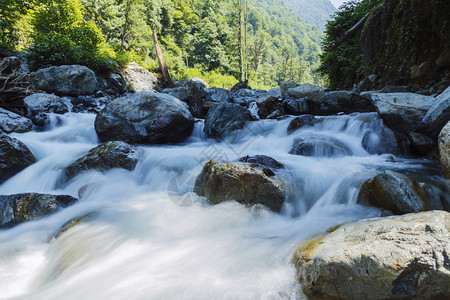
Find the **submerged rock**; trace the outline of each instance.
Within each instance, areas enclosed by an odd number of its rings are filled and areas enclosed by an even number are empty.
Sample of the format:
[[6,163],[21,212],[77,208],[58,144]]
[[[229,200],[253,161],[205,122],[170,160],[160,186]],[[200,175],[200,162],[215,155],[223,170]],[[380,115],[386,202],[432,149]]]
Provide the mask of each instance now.
[[424,123],[426,132],[431,134],[433,138],[437,136],[440,131],[450,119],[450,85],[443,93],[438,96],[432,106],[427,112],[422,121]]
[[7,110],[0,108],[0,131],[3,131],[5,133],[9,133],[13,132],[22,133],[30,131],[32,128],[33,124],[30,119],[21,116],[17,114]]
[[207,137],[215,138],[219,138],[224,136],[235,130],[241,129],[245,126],[247,122],[252,120],[252,117],[249,111],[243,107],[237,104],[229,103],[218,103],[211,107],[206,117],[204,131]]
[[21,171],[27,167],[35,163],[36,159],[27,146],[25,145],[17,139],[13,138],[3,134],[0,134],[0,184]]
[[92,149],[84,156],[80,158],[66,168],[64,172],[68,180],[78,175],[80,172],[88,170],[95,170],[106,171],[115,168],[122,168],[130,171],[134,169],[138,161],[138,157],[137,148],[120,141],[109,141],[111,142],[106,142]]
[[307,156],[331,157],[342,156],[348,156],[353,154],[352,150],[345,144],[337,139],[336,138],[323,135],[312,135],[298,138],[294,139],[294,143],[289,153],[291,154]]
[[393,171],[387,170],[365,181],[361,187],[357,202],[361,204],[369,205],[384,209],[396,214],[400,214],[413,213],[433,209],[442,209],[442,202],[438,195],[434,193],[428,184],[424,183],[420,183],[413,179],[403,174]]
[[23,193],[25,194],[5,195],[0,195],[0,227],[10,227],[23,222],[37,219],[45,215],[48,215],[55,212],[60,209],[74,203],[77,199],[67,195],[55,195],[32,193]]
[[433,211],[423,213],[392,217],[363,220],[344,224],[324,235],[304,243],[296,252],[293,261],[297,270],[297,276],[302,286],[304,293],[311,299],[431,299],[448,299],[450,295],[450,289],[449,260],[448,255],[450,247],[450,214],[442,211]]
[[252,156],[248,156],[242,157],[238,160],[241,162],[245,162],[258,165],[269,168],[278,169],[285,169],[284,165],[280,163],[274,159],[268,156],[264,155],[254,155]]
[[61,66],[54,66],[47,68],[41,69],[35,72],[32,78],[32,83],[38,90],[42,90],[47,92],[65,95],[87,95],[94,94],[98,89],[96,76],[94,72],[85,66],[77,65],[65,65]]
[[154,144],[175,143],[180,142],[187,138],[192,132],[194,124],[194,119],[184,103],[178,99],[169,95],[143,91],[133,94],[128,94],[109,103],[97,116],[95,120],[95,129],[101,141],[110,141],[118,140],[130,143]]
[[377,133],[377,134],[370,130],[367,130],[364,135],[362,141],[362,146],[368,153],[373,154],[380,154],[389,153],[397,155],[401,153],[400,149],[399,149],[397,140],[395,135],[393,131],[386,127],[382,127]]
[[250,205],[257,204],[262,204],[274,211],[279,212],[285,200],[286,194],[282,183],[277,177],[269,176],[262,170],[251,164],[245,163],[236,163],[218,162],[214,160],[210,160],[205,165],[195,184],[194,192],[201,196],[205,196],[211,203],[216,204],[230,200],[234,200],[242,204]]
[[439,142],[439,150],[441,165],[444,173],[444,177],[449,180],[450,180],[450,121],[447,122],[447,123],[441,131],[438,138]]

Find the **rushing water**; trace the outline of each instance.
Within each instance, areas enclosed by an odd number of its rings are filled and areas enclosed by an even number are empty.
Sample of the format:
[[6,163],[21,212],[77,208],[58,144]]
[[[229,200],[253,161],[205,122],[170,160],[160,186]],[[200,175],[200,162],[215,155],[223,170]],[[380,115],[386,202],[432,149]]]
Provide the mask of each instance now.
[[[274,299],[297,299],[302,297],[291,260],[295,249],[308,238],[342,222],[381,215],[379,210],[355,204],[359,185],[378,170],[384,168],[413,170],[417,173],[435,174],[433,167],[424,167],[424,161],[395,157],[389,154],[371,155],[360,145],[366,130],[372,131],[371,146],[376,148],[382,123],[374,114],[328,117],[312,127],[306,127],[288,135],[287,128],[291,119],[256,121],[222,142],[217,142],[204,138],[202,121],[197,122],[192,136],[183,145],[139,146],[140,161],[134,171],[115,169],[103,173],[96,171],[85,172],[66,184],[61,184],[62,169],[99,143],[93,126],[95,114],[68,113],[62,116],[51,116],[51,123],[45,131],[14,135],[31,149],[39,161],[0,186],[0,194],[31,192],[78,195],[78,190],[83,186],[83,195],[77,203],[53,215],[6,230],[0,230],[0,299]],[[266,154],[284,164],[286,169],[278,172],[288,191],[288,198],[280,213],[274,213],[261,207],[246,207],[234,202],[228,202],[213,206],[192,193],[193,185],[205,162],[211,158],[235,160],[243,155]],[[308,157],[288,154],[295,138],[318,134],[337,138],[351,149],[354,155],[333,157]],[[82,223],[72,228],[57,239],[53,237],[67,221],[80,216],[87,216]]]

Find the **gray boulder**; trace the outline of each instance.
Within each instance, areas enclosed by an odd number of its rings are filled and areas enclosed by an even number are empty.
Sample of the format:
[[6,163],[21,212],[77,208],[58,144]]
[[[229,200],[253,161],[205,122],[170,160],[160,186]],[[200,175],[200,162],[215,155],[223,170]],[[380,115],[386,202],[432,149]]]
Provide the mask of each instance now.
[[450,121],[447,122],[447,123],[441,131],[438,138],[439,150],[441,165],[444,173],[444,177],[449,180],[450,180]]
[[374,106],[371,101],[365,98],[354,92],[348,91],[334,91],[330,92],[326,92],[324,97],[324,101],[319,105],[314,105],[314,114],[319,115],[329,115],[336,114],[342,112],[348,114],[355,112],[375,112],[376,110]]
[[173,143],[182,141],[189,136],[192,132],[194,124],[194,119],[184,103],[177,99],[169,95],[143,91],[116,99],[108,104],[97,116],[95,120],[95,129],[99,138],[102,142],[118,140],[130,143],[154,144]]
[[345,144],[337,139],[332,137],[321,135],[312,135],[308,136],[305,136],[295,139],[291,149],[288,153],[292,154],[306,156],[331,157],[342,156],[349,156],[353,154],[352,150]]
[[387,210],[397,215],[409,213],[414,213],[434,209],[442,209],[443,207],[441,200],[438,195],[434,192],[428,184],[419,182],[403,174],[393,171],[387,170],[367,180],[362,185],[358,197],[357,202],[361,204],[373,206]]
[[367,130],[364,135],[362,141],[362,146],[368,153],[373,154],[380,154],[389,153],[397,155],[401,154],[396,137],[393,131],[388,128],[383,126],[381,129],[376,132],[371,130]]
[[4,195],[0,195],[0,227],[11,227],[20,223],[37,219],[43,216],[51,214],[69,205],[74,203],[77,199],[67,195],[55,195],[32,193],[24,193],[26,194]]
[[[313,85],[308,83],[303,83],[305,84],[299,84],[294,86],[290,85],[284,85],[282,89],[282,95],[284,90],[284,94],[288,96],[286,97],[299,98],[308,98],[312,101],[318,103],[322,103],[324,99],[325,95],[325,92],[323,88],[318,86]],[[287,86],[287,91],[286,89]]]
[[248,106],[251,102],[258,101],[261,97],[265,97],[270,96],[269,92],[268,92],[264,90],[253,89],[255,90],[244,88],[231,93],[231,97],[232,97],[231,101],[242,106]]
[[37,115],[41,113],[52,113],[63,114],[69,111],[69,107],[71,106],[71,101],[67,98],[62,98],[52,94],[38,93],[26,97],[24,100],[24,103],[27,109],[27,116],[30,117]]
[[209,110],[205,120],[205,124],[204,131],[207,137],[216,138],[220,138],[226,135],[235,130],[241,129],[245,126],[248,121],[252,120],[252,117],[249,111],[243,107],[237,104],[229,103],[219,103],[212,106]]
[[255,155],[251,156],[248,156],[242,157],[238,160],[241,162],[244,162],[258,165],[264,167],[265,167],[273,169],[285,169],[284,165],[280,163],[274,159],[268,156],[264,155]]
[[259,98],[256,102],[258,109],[258,115],[261,119],[265,119],[266,118],[274,112],[278,110],[278,111],[282,110],[282,105],[278,98],[270,95],[266,95],[264,96]]
[[120,141],[109,141],[111,142],[106,142],[92,149],[84,156],[80,158],[67,167],[64,172],[66,177],[68,180],[76,176],[81,172],[88,170],[95,170],[106,171],[115,168],[121,168],[132,171],[138,162],[139,157],[137,148]]
[[435,101],[433,97],[415,94],[413,93],[372,93],[370,95],[371,99],[377,110],[380,116],[384,121],[387,126],[395,131],[399,131],[407,134],[412,131],[418,131],[422,126],[422,120]]
[[172,96],[181,100],[182,101],[187,103],[192,96],[191,95],[190,89],[186,86],[182,86],[184,87],[167,88],[161,91],[163,93],[168,94]]
[[266,206],[276,212],[280,211],[286,196],[282,182],[275,176],[267,176],[265,172],[252,164],[242,163],[218,162],[214,160],[209,160],[205,165],[195,184],[194,192],[201,196],[206,197],[211,203],[216,204],[226,201],[233,200],[245,205],[261,204]]
[[221,88],[208,88],[210,89],[205,89],[207,95],[206,96],[204,100],[204,101],[219,102],[230,102],[232,98],[231,94],[228,90]]
[[87,95],[94,94],[98,89],[96,76],[94,72],[85,66],[77,65],[64,65],[62,66],[54,66],[36,71],[32,77],[32,83],[37,89],[52,93],[67,95]]
[[436,137],[440,131],[450,119],[450,85],[443,93],[438,96],[432,106],[427,112],[422,121],[424,123],[426,131],[432,135],[430,136]]
[[7,110],[0,108],[0,131],[3,131],[5,133],[9,133],[13,132],[22,133],[30,131],[32,128],[33,124],[30,119],[21,116],[17,114]]
[[288,98],[283,101],[282,105],[283,109],[286,114],[295,115],[309,114],[312,109],[310,108],[313,107],[313,103],[310,99],[306,98],[294,99]]
[[132,92],[147,91],[151,91],[153,92],[159,90],[159,83],[157,77],[147,70],[140,66],[136,63],[133,62],[128,64],[126,68],[123,70],[122,75],[127,85]]
[[293,82],[282,82],[280,86],[280,92],[283,98],[287,98],[289,97],[288,93],[288,89],[298,86],[300,84]]
[[13,138],[3,134],[0,134],[0,184],[29,166],[36,162],[36,159],[27,146],[25,145],[17,139]]
[[297,270],[297,277],[302,286],[304,292],[309,299],[349,299],[353,300],[365,299],[369,300],[382,299],[450,299],[450,280],[448,255],[450,247],[450,214],[442,211],[433,211],[401,216],[363,220],[343,224],[339,227],[331,229],[325,234],[305,242],[296,252],[293,261]]

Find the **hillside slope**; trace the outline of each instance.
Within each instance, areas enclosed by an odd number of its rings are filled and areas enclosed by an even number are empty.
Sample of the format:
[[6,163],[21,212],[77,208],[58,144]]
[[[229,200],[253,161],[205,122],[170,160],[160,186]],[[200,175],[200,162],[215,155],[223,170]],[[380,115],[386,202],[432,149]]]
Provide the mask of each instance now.
[[305,20],[310,23],[318,26],[323,30],[326,22],[330,17],[336,10],[336,9],[330,0],[285,0],[285,3],[291,7]]

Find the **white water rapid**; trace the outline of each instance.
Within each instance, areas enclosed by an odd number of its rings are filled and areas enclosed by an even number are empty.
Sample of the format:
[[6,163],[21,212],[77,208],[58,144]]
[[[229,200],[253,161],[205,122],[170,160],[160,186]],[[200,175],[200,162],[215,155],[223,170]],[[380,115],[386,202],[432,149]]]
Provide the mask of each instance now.
[[[404,169],[433,176],[438,167],[425,161],[396,157],[390,154],[371,155],[360,145],[365,132],[372,129],[371,146],[377,148],[382,123],[373,113],[327,117],[312,127],[301,128],[288,136],[287,127],[292,118],[252,122],[244,129],[222,142],[206,139],[203,134],[203,123],[199,121],[188,141],[182,145],[138,146],[140,159],[135,170],[114,169],[107,172],[88,171],[62,185],[59,179],[64,168],[99,144],[94,128],[95,114],[68,113],[61,116],[51,115],[51,125],[44,131],[13,135],[29,147],[39,161],[0,185],[0,195],[33,192],[71,195],[78,198],[78,190],[85,186],[83,196],[75,204],[49,216],[0,231],[0,299],[109,299],[303,299],[301,289],[296,280],[295,269],[291,262],[294,251],[303,241],[342,222],[381,215],[380,210],[355,204],[359,185],[381,168]],[[234,202],[212,205],[192,193],[193,185],[205,162],[212,158],[234,161],[245,155],[267,154],[287,166],[278,173],[290,193],[280,213],[275,213],[261,207],[247,207]],[[288,155],[295,138],[320,134],[336,138],[351,149],[352,155],[330,157]],[[67,221],[86,215],[85,220],[55,240],[54,236]]]

